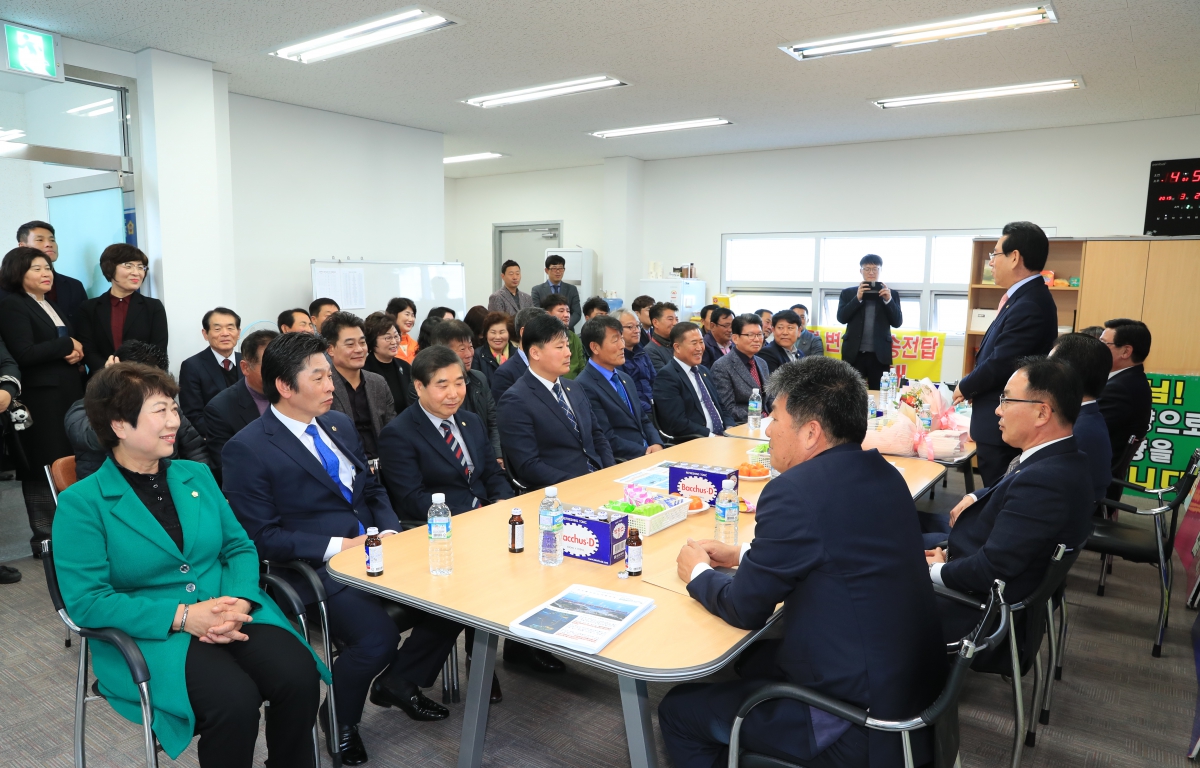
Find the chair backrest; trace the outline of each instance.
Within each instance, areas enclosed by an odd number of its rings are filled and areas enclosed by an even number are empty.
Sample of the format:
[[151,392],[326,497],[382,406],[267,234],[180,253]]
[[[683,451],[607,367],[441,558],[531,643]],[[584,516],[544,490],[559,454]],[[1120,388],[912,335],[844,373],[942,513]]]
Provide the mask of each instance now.
[[[1038,587],[1029,596],[1012,606],[1014,624],[1012,631],[1017,633],[1018,649],[1022,674],[1029,670],[1042,644],[1047,627],[1048,616],[1044,608],[1047,602],[1065,581],[1068,573],[1082,550],[1082,545],[1068,550],[1065,544],[1059,544],[1051,555],[1050,562]],[[1021,626],[1015,626],[1019,619]]]
[[1164,550],[1168,557],[1173,550],[1178,523],[1180,508],[1190,493],[1200,473],[1200,447],[1193,452],[1186,466],[1183,474],[1173,487],[1174,497],[1169,504],[1171,515]]
[[61,492],[73,484],[77,481],[76,466],[76,460],[73,455],[60,458],[56,460],[50,465],[51,469],[51,480],[57,492]]
[[1132,461],[1141,442],[1137,435],[1133,434],[1129,438],[1127,445],[1116,465],[1121,476],[1116,479],[1124,479],[1124,475]]

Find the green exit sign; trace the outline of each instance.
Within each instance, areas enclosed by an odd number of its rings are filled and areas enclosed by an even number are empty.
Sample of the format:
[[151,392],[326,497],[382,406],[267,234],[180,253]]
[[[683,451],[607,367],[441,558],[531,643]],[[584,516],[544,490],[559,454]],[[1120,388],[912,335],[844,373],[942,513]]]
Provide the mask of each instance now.
[[61,48],[59,35],[3,21],[5,52],[3,63],[6,71],[62,82],[64,78],[60,52]]

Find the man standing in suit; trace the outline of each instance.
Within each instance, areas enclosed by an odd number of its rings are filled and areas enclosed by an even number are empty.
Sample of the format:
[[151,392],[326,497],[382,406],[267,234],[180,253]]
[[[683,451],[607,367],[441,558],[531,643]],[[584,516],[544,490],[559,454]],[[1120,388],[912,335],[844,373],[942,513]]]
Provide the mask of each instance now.
[[647,415],[651,414],[653,395],[652,386],[657,373],[653,362],[641,342],[642,330],[637,315],[629,310],[620,308],[615,315],[622,328],[622,334],[625,350],[625,362],[620,366],[620,370],[627,374],[634,382],[641,408]]
[[879,390],[882,373],[890,367],[893,359],[891,328],[902,325],[902,312],[899,299],[879,279],[882,269],[882,258],[874,254],[866,254],[860,261],[860,270],[863,280],[859,285],[846,288],[841,292],[837,314],[837,321],[847,326],[842,338],[842,358],[852,364],[866,380],[869,390]]
[[498,405],[503,395],[514,382],[523,376],[528,367],[528,359],[521,345],[524,327],[533,318],[547,313],[539,307],[532,307],[521,310],[514,319],[514,326],[517,336],[514,345],[517,354],[512,354],[508,360],[497,368],[492,375],[491,390],[493,401]]
[[502,312],[514,318],[520,310],[535,306],[533,297],[529,294],[519,290],[521,279],[521,270],[519,264],[513,260],[506,260],[501,266],[501,276],[503,284],[501,288],[489,296],[487,308],[489,312]]
[[783,310],[773,315],[773,323],[774,341],[764,346],[758,354],[761,359],[765,361],[771,374],[786,363],[803,358],[804,354],[796,351],[796,343],[802,324],[801,320],[793,310]]
[[263,350],[279,333],[265,329],[251,332],[242,341],[240,366],[243,376],[241,381],[217,394],[207,405],[203,411],[208,430],[207,445],[209,451],[210,465],[219,484],[222,480],[221,457],[225,444],[244,427],[261,416],[270,407],[262,386],[261,362]]
[[[79,280],[56,271],[53,283],[49,291],[44,295],[45,299],[55,303],[62,312],[72,328],[78,327],[78,309],[87,298],[86,289]],[[43,252],[51,263],[52,268],[58,257],[58,249],[54,229],[49,223],[41,221],[30,221],[18,227],[16,238],[18,245],[35,248]],[[6,292],[0,292],[1,297]]]
[[[925,551],[932,581],[955,590],[985,596],[996,578],[1005,582],[1005,602],[1016,603],[1028,597],[1040,584],[1055,548],[1061,543],[1069,549],[1081,547],[1090,533],[1095,502],[1087,456],[1080,452],[1072,432],[1084,392],[1079,375],[1065,363],[1043,357],[1023,358],[1005,386],[995,411],[1003,439],[1018,452],[1004,476],[980,492],[966,495],[951,511],[948,548]],[[980,620],[978,611],[948,600],[939,600],[944,638],[948,643],[963,636]]]
[[235,351],[240,335],[240,316],[232,310],[224,307],[218,307],[205,313],[202,319],[202,334],[209,347],[183,361],[180,367],[179,383],[180,389],[179,401],[183,412],[200,433],[207,437],[207,426],[204,420],[204,409],[211,399],[241,378],[240,357]]
[[522,342],[530,367],[505,393],[499,405],[498,414],[502,445],[514,476],[523,483],[535,488],[551,485],[613,465],[614,460],[611,448],[583,390],[564,378],[570,366],[570,349],[564,324],[552,316],[545,315],[532,318],[525,326]]
[[592,412],[610,444],[614,458],[618,460],[627,460],[662,450],[662,440],[649,418],[638,402],[636,385],[631,377],[618,368],[625,362],[626,346],[621,321],[606,315],[600,315],[586,322],[581,331],[581,339],[589,359],[576,381],[584,390],[591,405]]
[[648,312],[652,330],[649,341],[644,348],[654,365],[656,371],[660,371],[670,362],[674,355],[672,341],[672,331],[678,322],[678,307],[670,302],[661,302],[653,305]]
[[[759,642],[744,653],[739,668],[742,681],[680,685],[669,692],[658,709],[665,746],[676,768],[710,768],[725,764],[731,725],[745,696],[774,680],[792,682],[869,711],[874,718],[902,720],[913,717],[937,698],[945,675],[945,659],[933,590],[919,552],[921,538],[914,504],[903,477],[876,451],[860,449],[866,430],[867,389],[850,364],[830,358],[812,357],[782,368],[770,381],[776,415],[768,430],[773,468],[783,473],[765,486],[759,501],[754,541],[738,545],[707,540],[685,544],[677,558],[677,570],[690,595],[729,624],[742,629],[758,630],[783,602],[782,639]],[[745,748],[809,765],[899,768],[902,764],[901,736],[867,729],[797,702],[784,700],[760,704],[744,721],[740,736]],[[927,728],[911,735],[915,762],[922,766],[932,759],[932,735]],[[734,575],[717,572],[714,567],[738,567]],[[854,488],[854,503],[848,505],[844,488]]]
[[959,381],[952,398],[955,405],[965,400],[972,401],[970,433],[977,446],[977,461],[983,484],[989,487],[1003,477],[1010,463],[1021,451],[1003,440],[999,427],[998,408],[1000,394],[1016,367],[1017,359],[1024,356],[1048,354],[1057,335],[1058,320],[1055,302],[1040,273],[1045,266],[1049,248],[1048,239],[1041,228],[1030,222],[1012,222],[1005,226],[990,259],[997,286],[1009,289],[1000,300],[997,315],[982,340],[973,370]]
[[[432,685],[462,626],[425,613],[398,651],[399,633],[379,598],[331,580],[324,564],[337,553],[351,548],[363,552],[366,527],[376,527],[385,536],[401,528],[385,491],[367,465],[353,422],[343,414],[331,411],[334,387],[325,340],[315,335],[292,333],[279,336],[264,349],[262,364],[263,387],[272,407],[228,441],[224,449],[225,491],[231,507],[264,559],[287,562],[301,558],[315,567],[325,589],[331,632],[343,648],[332,666],[340,734],[327,734],[331,754],[339,751],[344,765],[360,765],[368,759],[357,729],[369,688],[373,704],[398,707],[415,720],[436,720],[448,717],[448,710],[424,696],[419,688]],[[281,572],[308,604],[316,599],[305,581],[285,570]]]
[[734,425],[733,417],[723,407],[719,394],[710,379],[710,372],[701,363],[704,353],[704,342],[698,326],[690,322],[683,322],[675,325],[670,334],[674,355],[671,361],[659,370],[654,383],[654,395],[659,427],[668,435],[678,438],[689,436],[723,435],[726,427]]
[[[1099,408],[1107,426],[1112,454],[1112,476],[1125,479],[1130,464],[1125,459],[1126,449],[1133,437],[1138,445],[1143,441],[1154,418],[1152,395],[1143,364],[1151,349],[1151,332],[1143,322],[1127,319],[1114,319],[1106,322],[1100,341],[1107,346],[1112,358],[1111,371],[1099,400]],[[1120,499],[1122,487],[1114,484],[1109,491],[1108,498]]]
[[321,327],[321,333],[328,346],[328,354],[333,365],[332,376],[335,388],[332,409],[348,416],[354,423],[368,460],[378,459],[378,437],[380,432],[396,415],[394,399],[383,376],[364,370],[368,353],[363,320],[348,312],[335,312],[329,316]]
[[1049,356],[1070,366],[1080,376],[1083,393],[1082,405],[1073,427],[1073,433],[1077,446],[1088,458],[1095,501],[1103,499],[1112,480],[1112,457],[1108,431],[1097,401],[1105,386],[1112,360],[1109,350],[1104,344],[1094,337],[1080,333],[1071,333],[1058,337]]
[[709,315],[709,322],[710,330],[703,335],[705,350],[702,364],[711,369],[714,364],[733,350],[732,328],[734,313],[726,307],[716,306],[711,311]]
[[545,270],[547,277],[547,282],[534,286],[531,292],[532,299],[535,306],[541,306],[548,295],[562,295],[567,299],[570,314],[569,320],[566,324],[569,330],[573,330],[581,318],[582,313],[578,290],[575,286],[564,281],[565,267],[565,259],[560,255],[555,254],[547,257],[545,261]]
[[711,369],[710,376],[724,408],[731,416],[734,424],[745,424],[748,419],[748,402],[753,390],[758,390],[761,402],[762,415],[770,415],[772,401],[767,394],[766,385],[770,374],[767,363],[757,355],[763,344],[764,336],[761,317],[753,314],[744,314],[733,319],[732,334],[734,347],[731,353],[718,360]]

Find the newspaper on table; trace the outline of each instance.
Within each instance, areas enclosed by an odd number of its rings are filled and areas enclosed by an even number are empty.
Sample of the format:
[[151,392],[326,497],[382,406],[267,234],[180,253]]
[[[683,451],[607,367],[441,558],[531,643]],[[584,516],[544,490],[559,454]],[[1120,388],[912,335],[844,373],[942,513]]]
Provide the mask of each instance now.
[[645,597],[580,585],[572,585],[552,599],[520,616],[509,625],[509,630],[517,636],[535,639],[587,653],[598,653],[614,638],[655,607],[654,599]]

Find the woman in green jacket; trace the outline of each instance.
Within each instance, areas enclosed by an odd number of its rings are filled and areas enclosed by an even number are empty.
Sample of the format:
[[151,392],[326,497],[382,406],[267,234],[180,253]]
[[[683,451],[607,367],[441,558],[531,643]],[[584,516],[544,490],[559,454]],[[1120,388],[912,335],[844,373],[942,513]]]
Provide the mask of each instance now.
[[[181,460],[169,461],[179,423],[176,382],[164,371],[133,363],[118,363],[93,376],[85,396],[85,409],[98,438],[112,453],[97,472],[62,492],[52,532],[61,592],[70,615],[79,626],[120,628],[134,638],[148,663],[154,710],[153,728],[166,753],[174,759],[199,735],[198,758],[203,768],[251,768],[262,701],[271,701],[265,730],[270,766],[312,766],[311,735],[319,703],[319,679],[329,679],[328,671],[259,586],[258,555],[205,465]],[[92,644],[92,666],[106,700],[127,719],[141,723],[138,691],[117,648],[101,642]]]

